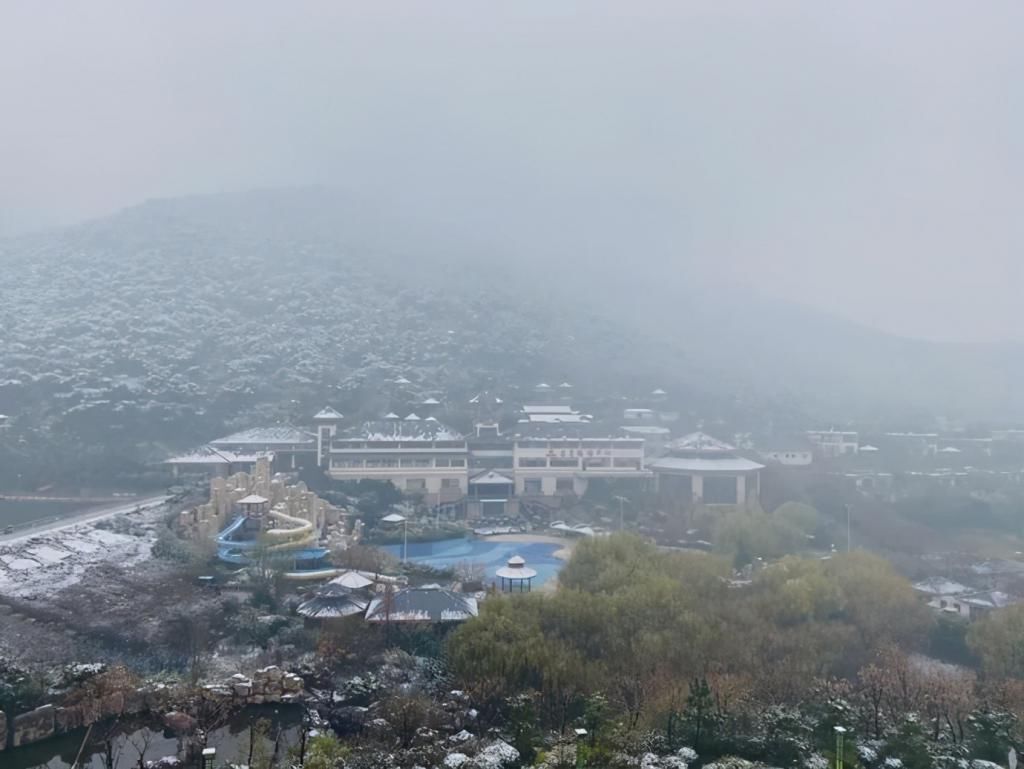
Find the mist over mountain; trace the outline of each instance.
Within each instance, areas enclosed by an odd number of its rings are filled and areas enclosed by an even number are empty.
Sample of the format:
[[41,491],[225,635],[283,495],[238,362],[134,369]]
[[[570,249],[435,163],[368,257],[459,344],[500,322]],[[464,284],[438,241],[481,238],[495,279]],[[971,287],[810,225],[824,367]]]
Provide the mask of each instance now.
[[318,187],[151,201],[92,223],[3,242],[0,259],[6,278],[0,286],[0,413],[8,413],[31,440],[20,448],[42,476],[52,464],[71,461],[50,445],[77,442],[103,449],[86,454],[97,462],[111,452],[126,464],[158,460],[169,450],[209,439],[222,430],[270,421],[302,422],[323,403],[368,416],[388,409],[385,382],[404,375],[423,393],[459,400],[487,386],[515,394],[542,380],[573,381],[584,399],[642,399],[655,387],[665,387],[688,420],[722,424],[722,429],[800,429],[817,422],[919,425],[940,414],[962,419],[1020,419],[1024,405],[1012,384],[1020,373],[1020,351],[1013,347],[941,344],[896,338],[802,307],[760,297],[724,280],[671,271],[625,256],[583,267],[577,255],[559,260],[516,251],[449,222],[442,225],[399,215],[356,197]]

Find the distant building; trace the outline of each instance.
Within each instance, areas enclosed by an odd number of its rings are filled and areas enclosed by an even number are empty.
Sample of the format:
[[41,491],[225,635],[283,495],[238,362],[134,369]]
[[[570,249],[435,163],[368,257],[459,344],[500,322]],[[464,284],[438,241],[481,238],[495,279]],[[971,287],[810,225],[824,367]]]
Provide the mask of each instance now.
[[650,463],[648,467],[655,475],[659,496],[666,502],[681,501],[685,503],[747,508],[758,500],[760,489],[760,472],[765,466],[738,455],[735,447],[701,432],[697,432],[668,443],[666,455]]
[[620,428],[621,433],[627,438],[639,438],[644,440],[645,455],[649,457],[657,457],[665,453],[665,447],[670,438],[670,429],[656,425],[634,424],[627,424]]
[[468,446],[466,437],[437,421],[423,420],[411,415],[404,420],[386,419],[369,422],[333,438],[326,453],[326,473],[335,480],[352,480],[369,479],[390,481],[402,492],[423,495],[425,503],[433,505],[460,500],[468,492]]
[[198,473],[225,476],[240,472],[251,472],[259,458],[266,457],[271,459],[274,472],[285,472],[317,464],[317,434],[288,425],[277,426],[253,428],[223,437],[190,451],[170,458],[164,462],[173,469],[175,476],[185,473]]
[[785,437],[771,439],[766,443],[764,448],[759,451],[760,456],[768,461],[785,466],[802,467],[810,466],[813,462],[814,456],[814,445],[804,436]]
[[826,458],[832,459],[842,456],[857,454],[859,444],[857,431],[838,431],[830,429],[828,430],[814,430],[806,432],[806,437],[820,452]]
[[277,425],[266,427],[258,427],[238,432],[210,442],[209,446],[220,451],[230,451],[238,453],[262,453],[273,454],[275,458],[275,470],[292,470],[311,464],[315,464],[317,448],[317,437],[315,433],[289,425]]

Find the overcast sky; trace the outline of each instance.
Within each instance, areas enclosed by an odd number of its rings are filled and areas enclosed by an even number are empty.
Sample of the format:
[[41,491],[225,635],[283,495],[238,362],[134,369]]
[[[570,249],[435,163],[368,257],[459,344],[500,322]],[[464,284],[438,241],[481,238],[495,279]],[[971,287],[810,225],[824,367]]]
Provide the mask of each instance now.
[[724,287],[737,280],[901,334],[946,339],[1024,339],[1018,301],[1024,287],[1024,84],[1024,4],[1017,0],[840,3],[820,2],[606,2],[325,2],[7,0],[0,5],[0,227],[71,221],[106,213],[151,197],[306,183],[334,184],[442,221],[470,223],[508,247],[643,264],[671,264],[710,275]]

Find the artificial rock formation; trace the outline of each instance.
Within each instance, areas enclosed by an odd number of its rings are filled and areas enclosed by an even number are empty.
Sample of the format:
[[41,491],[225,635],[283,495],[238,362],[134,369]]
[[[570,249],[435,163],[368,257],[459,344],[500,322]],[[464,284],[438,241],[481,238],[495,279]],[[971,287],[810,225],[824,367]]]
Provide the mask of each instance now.
[[307,488],[303,482],[288,486],[282,478],[271,476],[269,459],[260,458],[251,474],[242,472],[226,478],[216,477],[210,481],[210,501],[180,514],[179,523],[184,535],[194,539],[211,538],[216,536],[229,522],[239,500],[251,494],[262,496],[270,500],[271,512],[276,512],[310,521],[318,532],[322,532],[327,524],[338,521],[340,512]]

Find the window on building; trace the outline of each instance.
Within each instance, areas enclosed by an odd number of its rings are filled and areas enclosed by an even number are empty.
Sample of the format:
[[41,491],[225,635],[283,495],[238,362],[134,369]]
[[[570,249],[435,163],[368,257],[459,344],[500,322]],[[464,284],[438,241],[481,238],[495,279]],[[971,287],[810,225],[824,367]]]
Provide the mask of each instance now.
[[524,480],[524,494],[542,494],[542,480],[539,478],[529,478]]
[[584,460],[584,469],[591,468],[608,468],[611,464],[609,458],[589,458]]
[[616,458],[613,465],[617,468],[640,469],[640,459],[628,459]]
[[460,483],[459,479],[455,478],[443,478],[441,482],[441,487],[445,489],[460,488]]
[[426,480],[422,478],[408,478],[405,484],[406,491],[414,492],[415,491],[426,491]]
[[519,467],[547,467],[547,460],[544,458],[537,458],[521,457],[518,461]]
[[575,468],[579,466],[579,460],[575,458],[552,458],[550,461],[550,467],[555,468]]
[[414,459],[401,459],[401,467],[431,467],[431,460],[428,458],[416,458]]
[[462,458],[452,459],[451,464],[452,467],[465,467],[466,463],[466,460]]
[[556,492],[561,493],[572,493],[574,490],[574,483],[572,478],[560,478],[556,480]]

